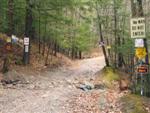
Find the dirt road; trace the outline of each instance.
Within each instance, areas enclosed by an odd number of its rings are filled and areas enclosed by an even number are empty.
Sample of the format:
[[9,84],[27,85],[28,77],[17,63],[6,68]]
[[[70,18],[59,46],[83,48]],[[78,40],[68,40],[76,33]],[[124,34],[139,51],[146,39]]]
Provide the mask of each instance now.
[[[79,100],[75,99],[75,95],[84,94],[90,95],[88,94],[90,93],[86,92],[85,92],[80,89],[76,88],[76,85],[83,82],[89,82],[94,79],[94,74],[98,71],[100,70],[105,66],[103,57],[97,57],[99,58],[85,59],[87,60],[77,61],[76,66],[64,67],[62,67],[56,70],[50,71],[49,70],[42,72],[33,72],[23,73],[18,71],[14,71],[9,74],[16,74],[19,79],[20,79],[17,83],[12,85],[13,84],[6,85],[3,90],[2,88],[0,91],[0,113],[84,113],[83,110],[79,111],[77,111],[78,107],[76,105],[76,108],[71,108],[75,105],[74,101],[81,101]],[[95,113],[93,107],[93,111],[85,112],[88,113]],[[81,100],[82,100],[82,95],[79,96],[81,96]],[[82,108],[85,109],[87,108]]]

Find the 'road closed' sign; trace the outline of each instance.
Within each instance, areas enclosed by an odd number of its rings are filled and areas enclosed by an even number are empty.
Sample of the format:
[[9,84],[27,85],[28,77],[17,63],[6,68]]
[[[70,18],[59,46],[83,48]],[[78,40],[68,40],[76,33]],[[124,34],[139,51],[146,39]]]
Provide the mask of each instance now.
[[132,19],[131,20],[131,38],[145,38],[146,37],[145,33],[146,35],[145,30],[145,18],[134,18]]

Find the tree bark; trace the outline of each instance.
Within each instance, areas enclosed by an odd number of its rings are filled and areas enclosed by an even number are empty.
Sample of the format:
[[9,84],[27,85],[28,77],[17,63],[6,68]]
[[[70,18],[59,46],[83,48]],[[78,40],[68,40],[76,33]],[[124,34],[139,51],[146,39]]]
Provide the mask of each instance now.
[[41,20],[40,9],[38,10],[39,12],[39,41],[38,39],[39,43],[39,55],[41,52]]
[[79,51],[79,59],[82,59],[82,51]]
[[29,1],[31,0],[26,0],[27,5],[26,12],[26,16],[25,29],[25,36],[26,36],[30,38],[31,38],[32,34],[32,27],[33,19],[32,12],[33,4]]
[[[143,8],[142,0],[138,0],[133,2],[133,0],[131,0],[132,15],[133,18],[138,17],[144,17],[144,13]],[[150,91],[149,92],[150,85],[149,87],[150,80],[149,79],[149,75],[145,76],[143,76],[139,79],[143,79],[141,78],[144,77],[143,80],[144,78],[145,83],[141,84],[141,80],[140,82],[137,78],[133,78],[137,81],[134,81],[135,88],[134,88],[136,93],[137,91],[138,93],[142,91],[138,91],[140,90],[136,88],[139,86],[137,86],[138,84],[142,85],[146,84],[144,88],[147,87],[145,88],[149,89],[147,91],[144,89],[143,88],[144,91],[144,95],[147,95],[147,93],[149,97]],[[145,62],[148,66],[149,65],[148,50],[147,41],[146,37],[142,37],[144,38],[144,46],[146,49],[147,54],[145,58]],[[136,6],[136,10],[134,9]],[[141,95],[143,95],[142,93]]]
[[13,34],[14,30],[14,24],[13,20],[14,16],[14,0],[8,0],[8,35],[11,36]]
[[[27,5],[26,9],[26,13],[25,26],[25,37],[26,37],[30,38],[28,39],[31,40],[32,36],[34,36],[32,34],[32,30],[33,26],[32,28],[33,18],[32,13],[33,3],[31,3],[31,0],[26,0],[26,5]],[[29,64],[30,60],[29,55],[30,57],[30,42],[32,41],[30,41],[29,42],[29,46],[28,50],[29,48],[28,52],[25,52],[25,45],[24,48],[23,57],[23,61],[25,65],[28,64]]]
[[43,39],[43,50],[42,54],[44,57],[45,53],[46,43],[46,39],[47,27],[47,17],[45,20],[45,28],[44,29],[45,33]]
[[[97,14],[98,24],[100,36],[100,42],[103,43],[104,43],[104,40],[102,30],[102,23],[100,21],[100,16],[98,10],[98,3],[96,3],[96,8]],[[107,56],[106,51],[104,44],[101,45],[104,56],[106,65],[107,66],[109,67],[110,65],[109,64],[109,60]]]
[[51,44],[49,44],[48,47],[48,49],[45,61],[45,66],[49,65],[48,64],[48,62],[50,51]]
[[[106,50],[103,44],[102,44],[102,48],[105,59],[106,66],[110,66],[109,63],[108,56],[107,58]],[[104,41],[102,31],[102,25],[103,24],[99,23],[99,27],[100,35],[100,41],[103,43]]]
[[[144,17],[144,13],[143,8],[142,0],[138,0],[135,2],[132,0],[131,1],[132,15],[133,18],[138,17]],[[148,51],[147,40],[145,36],[144,43],[144,47],[146,48],[146,52],[148,53]],[[145,60],[146,64],[149,64],[149,61],[148,54],[147,54]]]

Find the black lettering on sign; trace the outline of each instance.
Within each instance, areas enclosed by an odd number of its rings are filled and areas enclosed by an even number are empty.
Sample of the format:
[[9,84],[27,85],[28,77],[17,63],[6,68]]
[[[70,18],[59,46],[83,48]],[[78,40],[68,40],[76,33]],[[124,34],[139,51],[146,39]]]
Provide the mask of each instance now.
[[133,32],[133,36],[137,36],[137,32]]
[[144,34],[144,32],[133,32],[133,36],[143,36]]
[[136,26],[132,26],[132,30],[136,30]]
[[139,25],[141,22],[141,20],[138,20]]
[[144,26],[140,25],[142,26],[138,26],[138,30],[140,30],[144,29]]
[[138,24],[141,24],[145,23],[145,20],[138,20]]
[[137,21],[133,21],[133,24],[137,24]]
[[141,35],[144,35],[144,32],[141,32]]

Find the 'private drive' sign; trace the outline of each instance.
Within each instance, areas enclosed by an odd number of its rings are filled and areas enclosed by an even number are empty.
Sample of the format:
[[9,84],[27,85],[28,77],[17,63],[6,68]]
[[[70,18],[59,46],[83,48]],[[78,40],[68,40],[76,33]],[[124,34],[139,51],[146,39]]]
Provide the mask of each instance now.
[[145,38],[146,37],[145,33],[146,35],[145,30],[145,18],[134,18],[132,19],[131,20],[131,38]]

